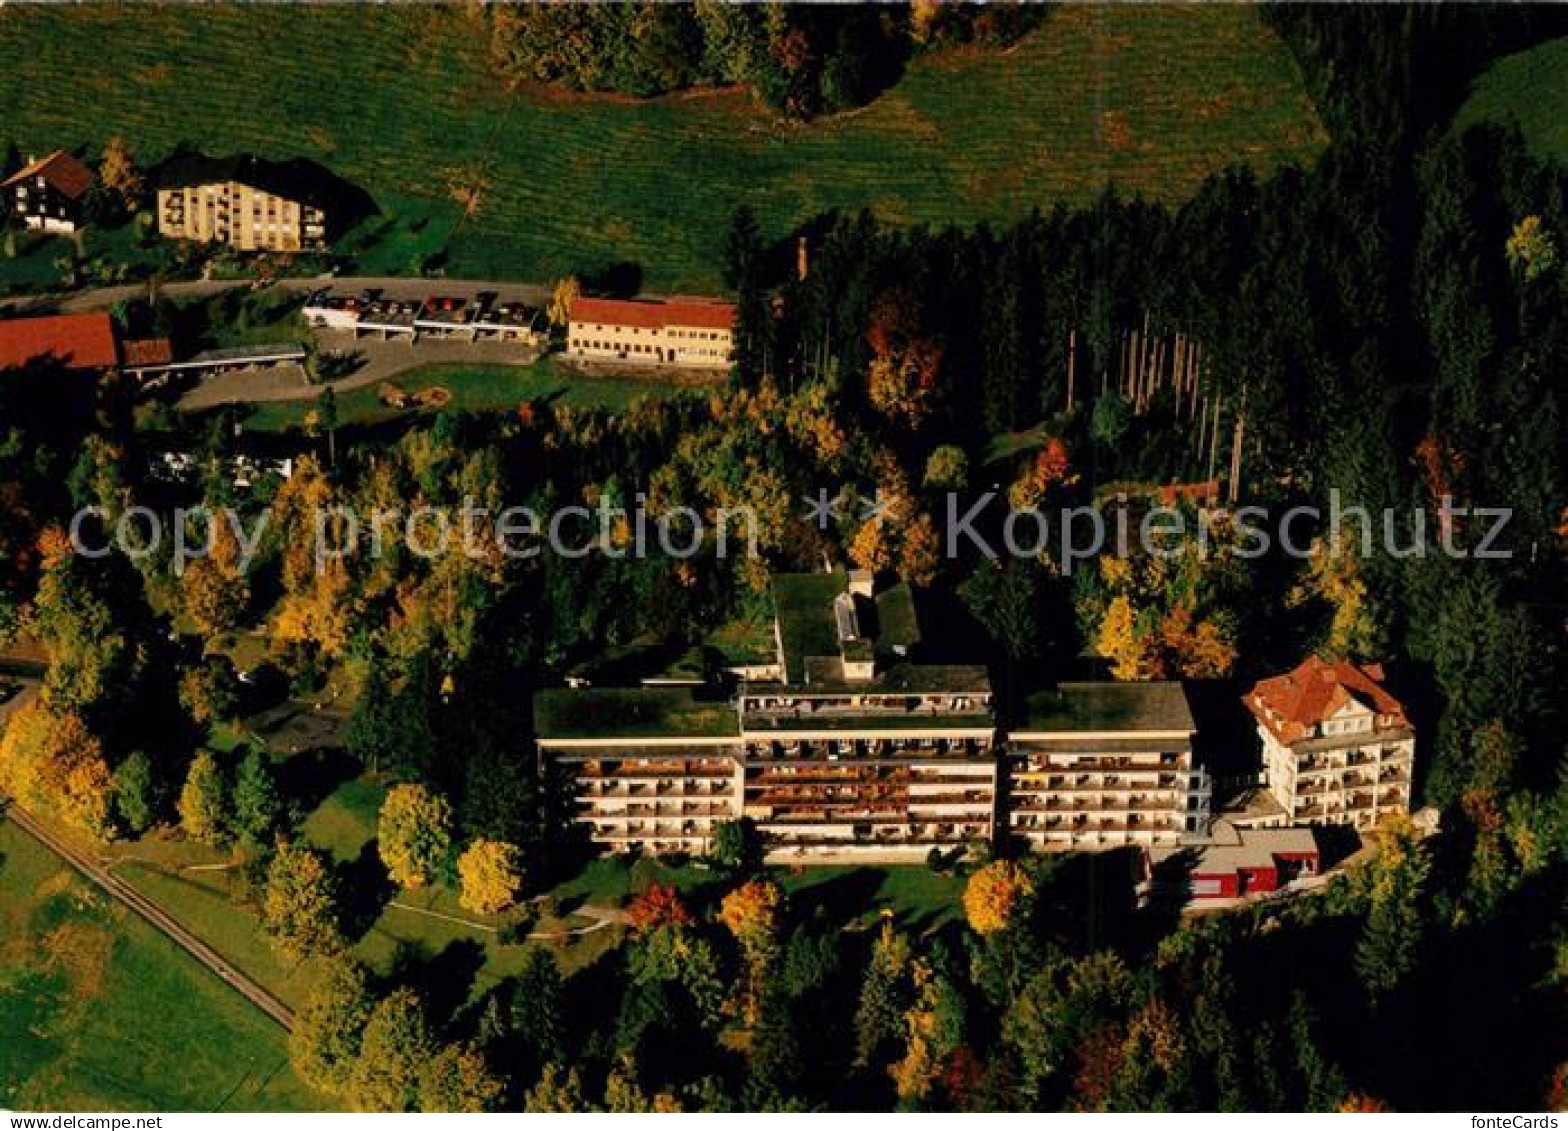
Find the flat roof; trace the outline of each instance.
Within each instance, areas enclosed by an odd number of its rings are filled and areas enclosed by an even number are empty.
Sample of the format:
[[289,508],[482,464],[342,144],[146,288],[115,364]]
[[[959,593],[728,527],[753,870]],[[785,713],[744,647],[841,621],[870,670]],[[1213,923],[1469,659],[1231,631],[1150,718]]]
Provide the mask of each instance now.
[[774,577],[772,588],[776,616],[782,643],[786,683],[802,682],[806,674],[805,659],[811,656],[840,656],[840,648],[833,612],[833,599],[847,590],[848,576],[842,572],[781,574]]
[[1182,684],[1172,681],[1138,683],[1110,682],[1075,682],[1059,684],[1054,690],[1038,692],[1027,698],[1024,717],[1012,731],[1014,736],[1098,733],[1178,732],[1186,736],[1196,728]]
[[1202,847],[1192,869],[1195,876],[1232,871],[1238,868],[1265,868],[1273,866],[1277,856],[1315,856],[1319,851],[1315,836],[1310,828],[1236,830],[1224,843],[1212,843]]
[[808,733],[875,732],[930,734],[960,731],[990,734],[995,728],[993,717],[986,711],[956,712],[936,712],[915,710],[906,712],[828,712],[788,715],[775,713],[759,714],[748,712],[744,718],[747,735]]
[[739,715],[727,700],[702,698],[689,688],[623,688],[554,689],[537,692],[534,699],[536,734],[541,741],[566,740],[740,738]]
[[977,665],[959,665],[895,663],[869,679],[846,680],[842,679],[842,664],[837,665],[838,678],[828,678],[834,674],[832,665],[811,665],[814,677],[808,683],[750,682],[746,687],[747,696],[786,697],[800,699],[814,698],[929,695],[938,694],[987,695],[992,691],[987,668]]

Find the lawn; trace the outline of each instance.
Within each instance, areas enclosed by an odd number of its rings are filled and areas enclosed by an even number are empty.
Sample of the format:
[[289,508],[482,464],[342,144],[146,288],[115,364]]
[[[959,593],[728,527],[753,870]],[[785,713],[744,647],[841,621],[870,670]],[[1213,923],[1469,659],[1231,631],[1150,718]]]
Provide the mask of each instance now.
[[738,203],[750,203],[774,237],[826,210],[871,207],[891,222],[934,223],[1013,219],[1033,207],[1087,200],[1108,183],[1166,201],[1184,200],[1207,175],[1239,161],[1267,169],[1316,157],[1325,138],[1290,55],[1252,8],[1241,6],[1064,6],[1007,52],[957,49],[918,60],[895,88],[866,108],[807,125],[780,125],[738,91],[701,92],[644,102],[532,90],[508,91],[487,72],[485,33],[467,6],[253,6],[13,6],[0,15],[0,94],[9,135],[24,151],[90,145],[121,134],[144,162],[187,142],[215,150],[314,158],[371,193],[384,212],[344,245],[363,270],[442,268],[459,276],[534,279],[626,261],[640,264],[654,289],[713,289],[725,218]]
[[299,1083],[286,1062],[283,1031],[144,922],[113,903],[12,824],[0,825],[0,1107],[25,1110],[106,1111],[321,1110],[327,1103]]
[[[705,387],[707,383],[688,378],[587,376],[562,368],[549,356],[527,365],[484,364],[445,364],[421,366],[401,373],[391,382],[410,394],[438,385],[451,393],[449,410],[475,412],[511,411],[527,401],[548,401],[578,408],[623,411],[639,397],[660,397]],[[419,413],[419,409],[395,409],[383,403],[376,384],[349,391],[337,397],[339,422],[345,425],[383,422]],[[245,422],[248,429],[259,431],[280,431],[301,426],[314,403],[308,399],[260,403]]]
[[950,874],[937,874],[924,865],[891,865],[887,866],[811,866],[792,870],[781,875],[781,884],[796,908],[823,905],[831,918],[848,923],[851,927],[864,927],[887,913],[901,929],[923,932],[931,931],[963,918],[961,899],[966,880]]
[[1568,165],[1568,36],[1547,42],[1532,49],[1500,59],[1475,81],[1470,99],[1457,115],[1456,124],[1461,129],[1480,121],[1517,122],[1528,144],[1538,154]]

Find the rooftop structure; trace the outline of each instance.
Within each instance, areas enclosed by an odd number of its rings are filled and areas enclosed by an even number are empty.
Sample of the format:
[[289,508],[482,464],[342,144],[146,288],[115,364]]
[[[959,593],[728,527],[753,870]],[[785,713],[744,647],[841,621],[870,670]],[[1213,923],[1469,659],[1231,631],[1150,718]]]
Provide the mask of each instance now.
[[119,359],[113,323],[106,312],[87,313],[11,319],[0,321],[0,369],[17,368],[36,360],[52,358],[71,370],[98,370],[114,367]]
[[1241,898],[1278,892],[1297,879],[1318,875],[1321,868],[1321,852],[1311,828],[1243,829],[1221,820],[1215,822],[1209,842],[1199,849],[1186,880],[1188,894],[1193,901]]
[[1383,671],[1379,665],[1360,666],[1345,660],[1330,662],[1313,656],[1289,673],[1259,682],[1243,699],[1256,720],[1263,747],[1266,782],[1288,821],[1349,824],[1359,829],[1371,828],[1391,812],[1409,812],[1413,771],[1415,735],[1402,706],[1382,685]]
[[1182,685],[1172,682],[1151,683],[1066,683],[1028,699],[1023,719],[1009,734],[1010,787],[1009,814],[1011,832],[1036,848],[1049,851],[1102,849],[1128,846],[1169,847],[1201,838],[1207,827],[1212,792],[1206,775],[1193,760],[1194,721]]
[[490,292],[469,296],[432,294],[421,299],[390,296],[379,290],[345,294],[326,288],[309,295],[301,313],[311,327],[354,333],[378,334],[384,338],[407,337],[412,341],[427,335],[470,340],[514,341],[537,347],[548,339],[548,324],[541,310],[529,303]]

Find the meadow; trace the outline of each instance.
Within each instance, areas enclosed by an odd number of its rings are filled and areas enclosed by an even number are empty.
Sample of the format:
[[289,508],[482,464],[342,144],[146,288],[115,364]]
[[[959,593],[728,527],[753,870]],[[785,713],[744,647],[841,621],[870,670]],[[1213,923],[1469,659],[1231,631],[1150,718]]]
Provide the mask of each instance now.
[[1326,140],[1288,51],[1251,8],[1236,6],[1065,6],[1007,51],[952,50],[917,60],[894,88],[866,108],[805,125],[779,123],[757,108],[744,90],[699,91],[647,101],[504,87],[488,73],[484,27],[463,7],[216,6],[12,6],[0,12],[0,130],[25,151],[99,145],[121,134],[145,164],[186,143],[217,151],[312,157],[368,191],[383,209],[344,243],[361,270],[444,270],[459,276],[534,279],[632,261],[654,289],[713,289],[726,217],[737,204],[750,204],[773,237],[826,210],[869,208],[898,223],[1005,221],[1038,206],[1086,201],[1108,184],[1170,203],[1185,199],[1207,175],[1240,161],[1261,169],[1314,159]]
[[1498,60],[1474,82],[1471,97],[1455,119],[1459,130],[1482,120],[1517,123],[1529,146],[1539,155],[1568,165],[1568,38],[1560,38]]
[[101,1111],[321,1110],[327,1102],[300,1084],[287,1064],[282,1030],[130,911],[115,905],[51,853],[9,823],[0,823],[0,1107],[16,1110]]

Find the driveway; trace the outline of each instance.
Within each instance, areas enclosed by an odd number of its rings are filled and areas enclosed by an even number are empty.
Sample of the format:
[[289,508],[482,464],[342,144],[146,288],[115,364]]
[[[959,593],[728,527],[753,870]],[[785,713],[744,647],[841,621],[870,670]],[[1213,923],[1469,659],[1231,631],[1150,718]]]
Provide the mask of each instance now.
[[[435,294],[471,298],[482,292],[499,292],[540,307],[549,301],[552,287],[538,283],[438,278],[317,276],[279,279],[268,287],[291,293],[308,293],[327,286],[350,292],[377,289],[396,299],[418,299]],[[120,301],[147,296],[148,286],[145,282],[82,290],[62,295],[44,296],[21,296],[0,300],[0,312],[24,314],[37,309],[72,312],[111,308]],[[202,280],[162,283],[158,293],[169,298],[207,297],[230,289],[253,286],[253,280]]]
[[493,364],[525,366],[538,359],[538,350],[515,342],[446,340],[425,338],[416,343],[404,339],[386,340],[364,337],[357,339],[350,333],[338,331],[316,331],[317,339],[325,351],[359,353],[365,364],[344,378],[315,385],[309,384],[302,368],[289,366],[236,370],[205,379],[181,398],[177,406],[183,410],[198,410],[231,403],[314,399],[328,386],[338,395],[388,380],[410,369],[431,364]]

